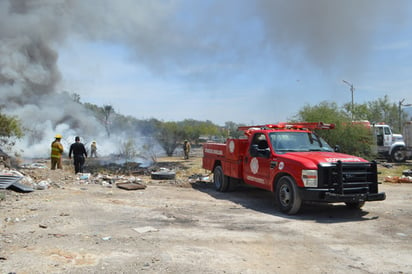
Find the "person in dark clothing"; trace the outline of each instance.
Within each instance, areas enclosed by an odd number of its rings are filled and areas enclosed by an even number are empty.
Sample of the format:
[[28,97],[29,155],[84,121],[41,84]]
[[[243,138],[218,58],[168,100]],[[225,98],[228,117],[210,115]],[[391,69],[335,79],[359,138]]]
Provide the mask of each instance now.
[[71,144],[69,152],[69,158],[72,159],[72,153],[73,155],[75,170],[76,175],[78,172],[82,173],[83,171],[83,167],[85,162],[85,158],[87,158],[87,153],[84,144],[80,142],[80,140],[79,136],[75,136],[75,143]]

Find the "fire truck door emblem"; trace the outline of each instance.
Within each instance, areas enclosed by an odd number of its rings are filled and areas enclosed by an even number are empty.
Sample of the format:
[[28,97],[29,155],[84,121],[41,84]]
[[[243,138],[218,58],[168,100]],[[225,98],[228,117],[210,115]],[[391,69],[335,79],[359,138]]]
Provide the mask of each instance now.
[[278,167],[280,171],[281,170],[283,169],[285,164],[283,163],[285,162],[280,162]]
[[253,174],[256,174],[258,172],[259,168],[259,164],[257,158],[252,158],[251,162],[250,163],[250,168]]
[[229,149],[230,153],[233,153],[235,149],[235,144],[233,140],[231,141],[230,141],[229,145]]

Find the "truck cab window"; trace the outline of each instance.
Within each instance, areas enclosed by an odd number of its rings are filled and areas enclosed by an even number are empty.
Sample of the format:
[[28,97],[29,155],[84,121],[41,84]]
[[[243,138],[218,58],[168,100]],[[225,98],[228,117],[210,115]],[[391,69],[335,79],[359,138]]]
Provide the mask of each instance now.
[[313,133],[301,132],[295,131],[297,132],[278,132],[270,133],[270,139],[275,152],[281,154],[289,152],[297,152],[320,151],[332,151],[332,148],[321,138]]

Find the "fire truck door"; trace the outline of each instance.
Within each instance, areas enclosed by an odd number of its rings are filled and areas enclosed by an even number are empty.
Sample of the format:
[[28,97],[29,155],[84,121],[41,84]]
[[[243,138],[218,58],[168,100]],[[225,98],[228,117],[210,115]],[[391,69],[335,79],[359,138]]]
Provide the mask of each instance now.
[[252,140],[252,142],[250,145],[247,157],[245,157],[243,165],[245,174],[244,179],[247,183],[261,187],[269,186],[270,170],[270,158],[271,153],[266,137],[263,133],[256,133]]

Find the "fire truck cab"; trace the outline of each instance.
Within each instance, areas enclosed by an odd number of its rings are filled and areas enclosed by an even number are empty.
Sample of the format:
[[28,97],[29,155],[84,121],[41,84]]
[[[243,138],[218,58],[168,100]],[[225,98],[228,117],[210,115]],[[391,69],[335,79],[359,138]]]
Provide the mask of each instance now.
[[358,157],[335,152],[325,141],[314,133],[313,129],[334,129],[334,124],[314,123],[280,123],[255,126],[242,127],[238,129],[244,131],[246,138],[242,139],[228,139],[225,144],[213,143],[204,144],[202,167],[213,172],[213,179],[216,190],[223,192],[234,189],[237,184],[241,182],[274,192],[276,201],[281,211],[288,214],[296,214],[304,201],[335,202],[343,202],[351,208],[361,208],[366,201],[385,200],[385,193],[378,193],[377,168],[376,162],[370,162]]

